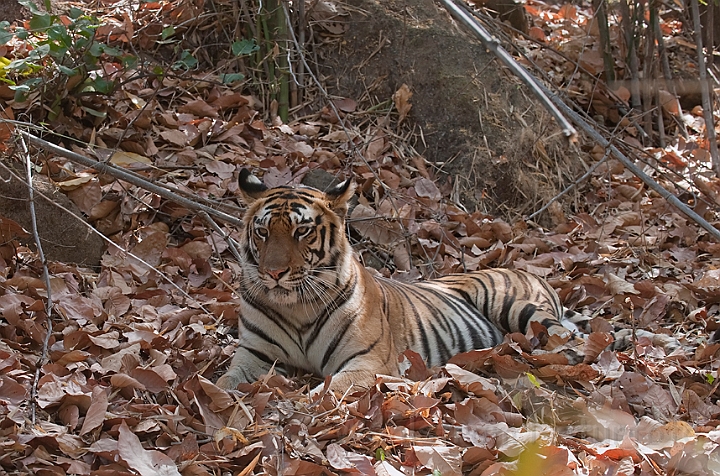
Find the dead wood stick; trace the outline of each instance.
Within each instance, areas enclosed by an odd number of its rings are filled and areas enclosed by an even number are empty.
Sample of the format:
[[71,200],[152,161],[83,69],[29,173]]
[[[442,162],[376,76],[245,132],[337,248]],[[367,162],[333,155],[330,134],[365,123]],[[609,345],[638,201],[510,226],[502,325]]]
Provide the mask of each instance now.
[[577,133],[573,126],[564,118],[562,114],[552,103],[541,88],[539,83],[526,69],[516,62],[512,56],[500,45],[497,39],[493,37],[471,16],[453,0],[440,0],[448,12],[457,20],[469,27],[482,44],[504,63],[508,68],[530,88],[540,101],[556,120],[560,126],[565,137],[572,142],[576,141],[577,137]]
[[[703,112],[705,121],[706,134],[709,144],[709,149],[714,170],[720,176],[720,158],[718,154],[718,150],[713,115],[713,105],[709,90],[705,58],[703,47],[701,27],[699,12],[698,0],[690,0],[692,17],[694,26],[699,68],[699,76],[701,91]],[[713,8],[711,3],[708,8]]]
[[24,139],[21,139],[20,142],[23,153],[26,170],[26,177],[28,189],[28,206],[30,214],[31,229],[43,270],[43,277],[46,288],[46,300],[45,304],[46,318],[46,334],[43,340],[42,352],[40,357],[36,363],[35,373],[31,392],[30,403],[31,421],[34,425],[36,421],[36,412],[38,388],[41,368],[45,363],[47,359],[49,343],[50,337],[53,331],[53,326],[51,317],[53,305],[49,272],[38,231],[35,204],[34,190],[32,182],[32,167],[29,150]]
[[710,233],[716,240],[720,241],[720,231],[713,226],[689,207],[683,203],[674,195],[646,174],[626,156],[613,145],[608,142],[597,130],[592,127],[558,97],[547,92],[551,99],[555,102],[556,106],[578,126],[582,130],[600,145],[605,148],[610,150],[614,157],[617,159],[629,170],[649,187],[654,190],[663,198],[693,221]]
[[97,161],[61,147],[24,131],[18,129],[19,134],[27,138],[29,142],[43,149],[69,160],[94,169],[100,173],[106,174],[135,185],[192,210],[201,210],[225,222],[241,227],[242,220],[220,211],[180,196],[165,188],[152,183],[132,173],[108,163]]
[[[716,240],[720,241],[720,231],[714,227],[671,193],[646,174],[627,157],[613,145],[608,142],[598,131],[591,126],[557,96],[540,82],[533,83],[542,91],[543,97],[548,98],[553,102],[557,109],[570,118],[572,122],[585,132],[602,147],[609,150],[620,162],[649,187],[654,190],[676,208],[711,234]],[[458,17],[466,26],[471,27],[477,34],[477,23],[449,0],[440,0],[448,7],[452,6],[464,15]]]
[[[212,314],[202,303],[190,295],[163,272],[130,251],[124,249],[101,233],[89,224],[81,217],[67,208],[59,204],[51,198],[44,194],[38,191],[33,189],[36,196],[41,198],[79,222],[93,233],[98,236],[110,246],[114,246],[127,256],[131,258],[144,266],[149,270],[153,271],[158,274],[161,278],[174,288],[185,298],[196,303],[199,308],[208,315]],[[0,168],[4,169],[9,175],[10,179],[14,179],[19,181],[23,181],[17,174],[0,160]]]
[[614,60],[612,54],[611,42],[610,38],[606,0],[594,0],[592,1],[596,21],[598,26],[600,37],[605,74],[606,74],[606,83],[611,85],[615,83]]
[[635,31],[633,19],[637,12],[633,16],[630,12],[628,0],[621,0],[619,3],[621,14],[621,22],[627,49],[627,60],[631,77],[631,107],[634,109],[640,109],[640,85],[638,77],[638,69],[637,46],[635,40]]

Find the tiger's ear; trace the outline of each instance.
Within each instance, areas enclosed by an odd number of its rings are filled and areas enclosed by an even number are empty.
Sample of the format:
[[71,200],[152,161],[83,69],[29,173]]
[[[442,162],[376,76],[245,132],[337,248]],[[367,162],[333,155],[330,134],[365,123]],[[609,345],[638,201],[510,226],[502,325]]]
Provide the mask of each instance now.
[[352,179],[348,178],[325,192],[329,207],[341,217],[345,217],[348,209],[348,202],[354,194],[356,186]]
[[246,169],[242,169],[239,176],[238,183],[244,203],[248,205],[260,198],[262,198],[263,195],[268,189],[260,180]]

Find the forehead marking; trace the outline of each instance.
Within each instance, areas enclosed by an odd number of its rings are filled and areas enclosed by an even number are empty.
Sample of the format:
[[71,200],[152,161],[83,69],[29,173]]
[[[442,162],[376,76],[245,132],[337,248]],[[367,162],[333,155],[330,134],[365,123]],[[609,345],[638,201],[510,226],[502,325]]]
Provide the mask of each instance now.
[[267,198],[267,202],[259,210],[254,220],[256,224],[267,223],[273,220],[280,220],[289,224],[296,223],[309,223],[314,221],[317,215],[313,206],[319,198],[306,192],[295,190],[279,190],[277,194],[272,195]]

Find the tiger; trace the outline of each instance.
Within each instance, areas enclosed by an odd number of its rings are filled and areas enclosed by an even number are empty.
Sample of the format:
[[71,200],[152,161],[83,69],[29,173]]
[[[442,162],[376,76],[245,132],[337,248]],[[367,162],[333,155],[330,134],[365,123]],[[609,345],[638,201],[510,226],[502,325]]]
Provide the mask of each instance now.
[[431,366],[442,365],[458,353],[495,346],[501,342],[506,333],[527,331],[533,322],[541,323],[550,333],[565,336],[570,332],[562,323],[564,309],[557,293],[545,280],[525,271],[504,269],[491,269],[452,275],[410,284],[377,276],[364,267],[354,253],[346,232],[345,220],[349,201],[356,191],[353,181],[348,179],[324,192],[308,187],[281,186],[269,188],[244,168],[238,181],[241,198],[247,206],[238,242],[240,258],[238,345],[228,369],[215,383],[222,389],[234,390],[241,383],[254,382],[278,363],[308,371],[323,377],[331,376],[329,389],[342,392],[352,388],[370,388],[379,374],[399,376],[398,356],[407,349],[417,352]]

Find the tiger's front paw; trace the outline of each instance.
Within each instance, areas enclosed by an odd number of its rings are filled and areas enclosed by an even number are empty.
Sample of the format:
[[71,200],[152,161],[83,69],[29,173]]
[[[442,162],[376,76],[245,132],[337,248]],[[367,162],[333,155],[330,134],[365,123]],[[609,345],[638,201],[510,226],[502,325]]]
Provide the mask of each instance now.
[[244,381],[241,377],[229,371],[223,375],[216,381],[216,385],[224,390],[235,390],[239,384]]

